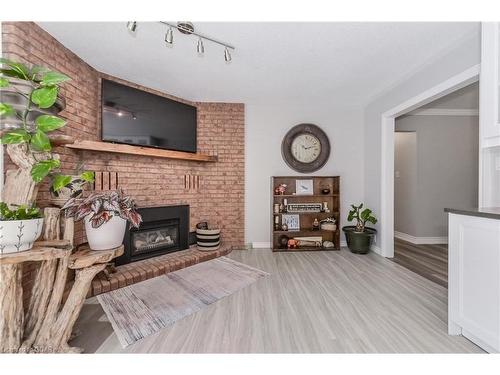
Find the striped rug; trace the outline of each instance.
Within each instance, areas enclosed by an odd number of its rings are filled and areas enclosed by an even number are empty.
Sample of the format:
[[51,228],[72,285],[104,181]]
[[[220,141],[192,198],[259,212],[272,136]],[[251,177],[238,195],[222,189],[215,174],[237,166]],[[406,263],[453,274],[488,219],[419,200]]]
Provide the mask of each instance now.
[[270,275],[265,272],[225,257],[221,257],[135,284],[97,296],[98,300],[103,308],[122,346],[126,347],[141,339],[157,332],[163,328],[173,324],[178,320],[196,312],[213,303],[251,284],[261,278]]

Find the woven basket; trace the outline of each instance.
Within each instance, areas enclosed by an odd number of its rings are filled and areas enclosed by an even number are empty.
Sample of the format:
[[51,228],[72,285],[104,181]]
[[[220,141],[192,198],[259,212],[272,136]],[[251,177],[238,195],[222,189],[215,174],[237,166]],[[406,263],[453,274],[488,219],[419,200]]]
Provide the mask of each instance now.
[[336,231],[337,227],[336,223],[326,222],[321,224],[320,226],[321,230],[332,231]]
[[220,245],[220,229],[200,229],[196,228],[197,242],[197,246],[198,250],[203,251],[211,251],[219,249]]

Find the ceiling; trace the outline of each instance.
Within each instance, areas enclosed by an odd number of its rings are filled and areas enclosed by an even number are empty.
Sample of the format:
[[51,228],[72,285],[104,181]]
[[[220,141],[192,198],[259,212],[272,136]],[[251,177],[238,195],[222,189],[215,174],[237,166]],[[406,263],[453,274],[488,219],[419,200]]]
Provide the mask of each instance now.
[[438,23],[376,23],[372,22],[330,23],[195,23],[195,30],[236,46],[231,64],[224,63],[222,47],[205,41],[205,55],[199,58],[196,52],[196,38],[174,31],[174,45],[166,48],[164,40],[165,26],[152,22],[139,23],[135,36],[127,30],[125,22],[42,22],[38,24],[97,70],[190,100],[199,101],[243,102],[249,104],[289,103],[294,104],[316,102],[327,103],[333,107],[353,107],[365,105],[378,93],[407,76],[434,57],[470,35],[479,33],[479,23],[442,22]]

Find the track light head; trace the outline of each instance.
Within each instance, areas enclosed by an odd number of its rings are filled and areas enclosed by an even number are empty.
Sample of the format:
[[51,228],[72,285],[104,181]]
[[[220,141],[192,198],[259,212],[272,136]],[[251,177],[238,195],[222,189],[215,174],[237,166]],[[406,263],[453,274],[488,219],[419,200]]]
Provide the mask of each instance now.
[[202,38],[201,37],[198,39],[197,46],[197,51],[199,55],[203,55],[205,51],[204,48],[204,46]]
[[231,55],[229,51],[228,47],[225,47],[224,54],[224,58],[226,63],[230,63],[232,59]]
[[135,21],[128,21],[127,23],[127,27],[129,31],[134,32],[136,31],[137,27],[137,22]]
[[165,42],[170,45],[174,44],[173,43],[173,30],[170,26],[165,35]]

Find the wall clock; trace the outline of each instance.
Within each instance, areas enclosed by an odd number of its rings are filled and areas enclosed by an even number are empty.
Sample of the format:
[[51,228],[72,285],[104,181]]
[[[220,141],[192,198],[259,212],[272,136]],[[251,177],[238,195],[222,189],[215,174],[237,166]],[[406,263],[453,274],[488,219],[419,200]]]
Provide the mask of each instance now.
[[315,125],[311,124],[299,124],[290,129],[282,141],[282,156],[288,166],[296,171],[303,173],[313,172],[319,170],[328,160],[330,153],[330,144],[327,135],[322,129]]

